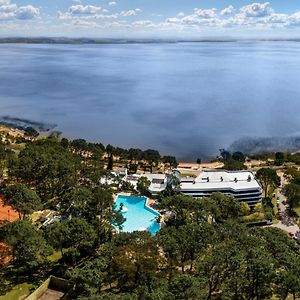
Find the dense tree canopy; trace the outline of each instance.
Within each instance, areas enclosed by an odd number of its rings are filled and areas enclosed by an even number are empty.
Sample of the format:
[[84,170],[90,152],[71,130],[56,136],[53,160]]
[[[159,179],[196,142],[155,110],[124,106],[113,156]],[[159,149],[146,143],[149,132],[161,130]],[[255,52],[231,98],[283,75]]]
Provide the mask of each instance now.
[[39,195],[44,198],[50,198],[62,195],[64,192],[77,184],[78,178],[79,160],[67,150],[56,143],[49,141],[45,141],[27,144],[26,148],[20,152],[18,160],[12,160],[10,164],[9,173],[15,179],[26,184],[31,187],[35,187]]
[[[300,298],[300,246],[279,229],[271,228],[249,228],[244,223],[244,216],[250,213],[250,207],[229,196],[218,193],[199,199],[170,192],[160,195],[158,207],[161,212],[162,227],[155,237],[146,232],[123,233],[121,229],[124,217],[115,206],[113,194],[118,192],[118,184],[111,186],[98,184],[101,175],[114,176],[104,169],[109,154],[117,162],[123,158],[124,164],[142,165],[149,169],[162,163],[169,167],[175,166],[176,162],[172,157],[162,157],[156,150],[124,149],[109,145],[105,147],[101,144],[91,144],[84,140],[70,141],[57,137],[34,141],[29,140],[14,154],[7,156],[7,145],[0,145],[0,158],[8,168],[8,178],[3,184],[6,202],[18,210],[25,219],[0,226],[0,242],[9,247],[13,256],[11,261],[0,269],[0,282],[28,282],[39,283],[47,278],[50,274],[68,279],[75,283],[74,299],[96,300],[100,299],[115,300],[171,300],[184,299],[195,300],[204,299],[219,300],[224,299],[251,300]],[[291,184],[287,186],[286,193],[291,206],[298,204],[300,197],[298,170],[291,170]],[[30,213],[40,208],[42,203],[43,208],[52,208],[59,216],[49,225],[29,217]],[[257,172],[265,191],[279,184],[278,176],[268,169],[262,169]],[[234,160],[234,164],[243,165],[245,158],[241,153],[228,153],[222,153],[226,161]],[[149,182],[139,182],[139,189],[142,194],[148,189]],[[253,211],[264,210],[262,204]]]
[[42,209],[42,203],[40,198],[36,193],[36,192],[26,187],[25,185],[21,184],[14,184],[16,185],[9,186],[5,191],[5,202],[7,205],[11,205],[19,214],[20,218],[24,218],[25,216],[30,214],[34,212],[35,211]]

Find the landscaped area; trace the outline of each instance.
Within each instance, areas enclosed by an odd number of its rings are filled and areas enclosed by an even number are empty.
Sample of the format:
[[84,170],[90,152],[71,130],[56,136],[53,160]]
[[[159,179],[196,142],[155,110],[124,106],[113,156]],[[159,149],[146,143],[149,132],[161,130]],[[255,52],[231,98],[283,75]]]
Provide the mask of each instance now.
[[147,198],[145,197],[118,195],[115,202],[117,210],[121,209],[121,212],[126,220],[122,225],[122,231],[126,232],[141,231],[147,231],[154,235],[158,232],[160,228],[160,224],[158,223],[156,218],[160,216],[158,212],[147,206]]
[[32,288],[33,285],[32,284],[24,283],[23,284],[19,284],[15,286],[12,290],[6,293],[5,295],[1,296],[0,295],[0,300],[17,300],[21,297],[25,297],[25,296],[29,295],[30,291],[29,289]]

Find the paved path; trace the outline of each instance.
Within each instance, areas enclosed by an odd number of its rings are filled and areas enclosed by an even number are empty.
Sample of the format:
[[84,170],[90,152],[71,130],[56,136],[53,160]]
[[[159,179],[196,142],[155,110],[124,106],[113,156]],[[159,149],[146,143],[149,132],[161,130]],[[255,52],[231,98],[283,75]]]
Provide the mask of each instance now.
[[[289,233],[291,233],[295,234],[299,229],[298,225],[294,224],[292,226],[288,226],[282,222],[284,222],[284,220],[283,220],[276,224],[272,224],[271,227],[274,227],[279,228]],[[278,188],[277,196],[279,199],[279,207],[281,211],[282,212],[286,212],[286,206],[282,203],[285,202],[286,202],[286,197],[281,193],[279,189]]]
[[293,233],[294,235],[298,230],[299,232],[299,229],[298,225],[288,226],[284,225],[280,220],[280,222],[276,224],[272,224],[271,227],[279,228],[289,233]]

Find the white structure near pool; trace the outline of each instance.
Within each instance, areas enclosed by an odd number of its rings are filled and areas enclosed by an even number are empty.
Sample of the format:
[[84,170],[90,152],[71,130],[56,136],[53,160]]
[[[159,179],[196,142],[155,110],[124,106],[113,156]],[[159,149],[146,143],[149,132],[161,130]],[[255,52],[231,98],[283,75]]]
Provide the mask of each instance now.
[[149,173],[145,174],[139,174],[127,175],[126,180],[136,188],[137,183],[140,177],[145,177],[150,181],[150,185],[148,189],[148,190],[152,195],[156,195],[165,190],[167,186],[168,181],[168,177],[167,174],[157,174]]
[[160,225],[157,221],[157,219],[160,215],[158,212],[151,208],[147,204],[147,198],[145,197],[132,196],[118,195],[115,201],[116,210],[120,210],[122,206],[121,212],[126,220],[122,225],[122,231],[126,232],[141,231],[148,231],[151,235],[155,235],[160,229]]

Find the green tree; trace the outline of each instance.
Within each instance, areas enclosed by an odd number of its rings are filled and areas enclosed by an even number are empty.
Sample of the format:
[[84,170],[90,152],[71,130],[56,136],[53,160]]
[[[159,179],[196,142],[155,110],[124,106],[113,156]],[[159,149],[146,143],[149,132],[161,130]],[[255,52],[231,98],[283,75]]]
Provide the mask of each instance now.
[[47,244],[40,231],[39,231],[27,220],[22,220],[7,224],[3,229],[2,227],[3,232],[4,240],[12,249],[13,254],[14,258],[13,263],[18,273],[28,276],[32,279],[32,277],[37,270],[41,268],[45,268],[47,262],[47,258],[53,251],[51,247]]
[[222,222],[229,219],[237,219],[242,215],[241,204],[238,200],[231,196],[225,195],[221,193],[212,193],[211,197],[210,197],[212,201],[214,201],[219,210],[219,215],[215,217],[216,222]]
[[[72,218],[72,219],[61,224],[57,223],[52,224],[47,230],[48,240],[49,242],[55,249],[60,250],[64,258],[69,258],[72,262],[73,266],[75,264],[77,259],[82,256],[86,256],[92,254],[95,248],[97,237],[97,235],[92,225],[91,225],[85,220],[81,218]],[[62,250],[66,248],[66,251]]]
[[230,171],[243,170],[248,168],[244,165],[244,163],[242,162],[237,160],[231,159],[227,159],[229,160],[224,161],[224,166],[223,168]]
[[7,155],[5,144],[1,141],[0,142],[0,179],[2,178],[4,170],[6,165]]
[[284,153],[280,152],[276,152],[275,155],[275,159],[274,164],[277,166],[281,166],[284,162]]
[[77,156],[76,156],[55,142],[47,140],[45,141],[38,141],[34,143],[27,144],[25,149],[21,151],[18,158],[10,161],[9,170],[9,174],[12,179],[25,184],[36,189],[37,193],[45,200],[60,196],[66,191],[77,184],[78,180],[78,176],[81,166]]
[[159,162],[161,158],[160,153],[158,151],[150,149],[149,149],[143,152],[143,158],[148,162],[150,167],[151,173],[153,172],[153,165],[157,165]]
[[151,182],[147,179],[148,178],[143,176],[139,178],[137,184],[137,188],[136,186],[138,193],[139,191],[140,195],[146,195],[148,191],[149,186],[150,188]]
[[153,288],[153,278],[155,278],[159,265],[160,258],[158,245],[152,237],[146,232],[135,232],[131,234],[123,233],[116,237],[115,245],[117,246],[113,252],[111,266],[111,273],[117,281],[119,287],[121,291],[131,290],[144,285],[150,293]]
[[25,185],[21,184],[14,184],[16,185],[9,186],[5,191],[5,204],[10,205],[19,213],[19,217],[22,218],[34,212],[35,211],[42,209],[42,203],[40,198],[36,193],[36,192],[26,187]]
[[300,204],[300,185],[294,183],[290,183],[285,186],[285,194],[287,198],[290,208],[291,209],[292,209],[299,206]]
[[60,142],[60,144],[63,148],[67,149],[69,146],[69,140],[66,138],[62,138]]
[[177,228],[180,226],[185,225],[190,223],[194,223],[199,224],[207,220],[203,210],[203,206],[200,200],[189,196],[183,195],[173,195],[175,196],[166,197],[162,199],[160,206],[163,209],[167,209],[169,212],[168,217],[165,218],[165,222],[170,226],[174,226]]
[[178,165],[176,158],[173,156],[164,156],[162,159],[163,163],[167,165],[170,168],[176,168]]
[[66,248],[69,246],[69,242],[68,238],[70,237],[70,228],[69,230],[68,222],[62,222],[64,223],[58,222],[54,222],[53,224],[49,225],[46,229],[46,238],[48,242],[55,250],[59,250],[61,253],[62,257],[64,257],[64,248]]
[[62,200],[60,204],[60,211],[64,214],[75,216],[79,215],[84,216],[88,215],[90,211],[92,200],[93,202],[93,195],[92,191],[86,188],[76,188],[69,191],[63,195]]
[[275,188],[280,185],[280,177],[277,175],[276,170],[275,170],[268,168],[262,168],[257,171],[256,175],[260,182],[264,191],[264,196],[265,200],[268,196],[268,193],[270,188]]
[[232,155],[232,159],[240,162],[244,163],[246,158],[245,159],[245,155],[241,152],[237,151],[239,152],[234,152]]
[[83,267],[77,267],[72,270],[68,272],[70,278],[76,285],[76,292],[82,296],[91,297],[94,295],[100,294],[103,284],[107,277],[108,262],[106,258],[102,257],[97,258],[87,262]]
[[249,203],[243,202],[242,201],[240,208],[241,208],[241,212],[243,216],[245,216],[249,215],[251,209],[250,208],[248,204]]
[[113,166],[114,160],[113,162],[113,157],[111,154],[108,158],[107,170],[113,171],[111,170],[113,170]]

